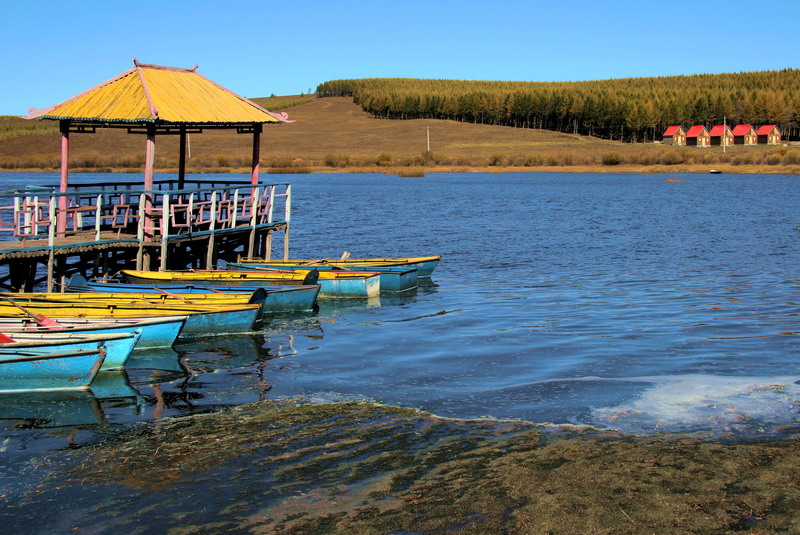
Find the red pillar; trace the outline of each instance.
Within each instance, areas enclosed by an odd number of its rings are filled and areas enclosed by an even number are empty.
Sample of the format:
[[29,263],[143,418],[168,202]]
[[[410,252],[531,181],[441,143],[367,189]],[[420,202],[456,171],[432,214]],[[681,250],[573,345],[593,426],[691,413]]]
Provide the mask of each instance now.
[[[69,147],[69,130],[70,122],[66,120],[60,121],[61,141],[61,172],[59,193],[66,193],[68,188],[68,181],[69,173],[68,169]],[[56,224],[56,235],[63,238],[66,228],[66,215],[67,199],[64,195],[58,198],[58,212]]]
[[[150,191],[153,190],[154,161],[155,155],[155,129],[154,125],[149,125],[147,131],[146,152],[144,176],[144,190]],[[146,197],[143,216],[145,219],[145,232],[147,236],[152,237],[154,227],[152,217],[152,207],[153,193],[145,193]]]
[[179,161],[178,184],[178,189],[183,189],[185,180],[186,166],[186,147],[187,135],[185,126],[180,126],[179,149]]
[[253,125],[253,152],[252,163],[251,184],[256,185],[259,183],[260,157],[260,137],[262,130],[262,125],[259,123]]

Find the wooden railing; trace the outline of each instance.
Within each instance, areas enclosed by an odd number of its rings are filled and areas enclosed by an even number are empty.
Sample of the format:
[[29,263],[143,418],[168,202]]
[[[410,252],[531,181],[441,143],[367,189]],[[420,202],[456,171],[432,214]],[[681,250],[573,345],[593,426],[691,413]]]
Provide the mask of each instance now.
[[214,233],[228,229],[252,227],[275,223],[274,215],[283,212],[282,222],[289,223],[291,212],[291,186],[287,184],[254,185],[227,181],[204,182],[194,181],[185,183],[183,189],[176,189],[176,180],[163,180],[154,185],[154,190],[135,189],[134,184],[122,182],[71,186],[69,193],[53,193],[39,188],[34,194],[18,192],[11,195],[12,204],[0,207],[0,239],[19,240],[24,247],[27,240],[46,238],[51,247],[79,233],[94,232],[94,240],[109,239],[109,232],[117,238],[137,239],[141,242],[164,242],[171,237],[202,232]]

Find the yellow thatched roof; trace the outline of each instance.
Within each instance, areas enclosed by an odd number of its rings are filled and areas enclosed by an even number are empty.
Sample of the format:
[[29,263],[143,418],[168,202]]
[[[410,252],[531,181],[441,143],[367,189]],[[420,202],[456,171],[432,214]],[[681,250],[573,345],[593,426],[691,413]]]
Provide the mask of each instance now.
[[199,74],[194,69],[187,69],[140,64],[134,60],[136,67],[81,94],[51,108],[31,113],[31,118],[101,122],[106,123],[141,123],[145,122],[206,124],[211,123],[229,124],[234,123],[268,123],[289,122],[284,114],[269,112],[251,101],[233,93]]

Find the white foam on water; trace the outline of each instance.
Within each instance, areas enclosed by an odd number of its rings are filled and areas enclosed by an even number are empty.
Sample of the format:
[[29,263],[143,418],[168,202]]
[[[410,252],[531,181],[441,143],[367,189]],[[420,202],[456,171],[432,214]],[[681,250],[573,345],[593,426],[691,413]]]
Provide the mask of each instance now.
[[777,432],[779,427],[800,425],[800,376],[745,377],[698,375],[639,378],[633,380],[655,381],[654,387],[646,390],[636,399],[610,407],[592,408],[591,413],[592,424],[601,427],[609,427],[632,433],[679,432],[697,432],[704,431],[716,434],[771,434]]

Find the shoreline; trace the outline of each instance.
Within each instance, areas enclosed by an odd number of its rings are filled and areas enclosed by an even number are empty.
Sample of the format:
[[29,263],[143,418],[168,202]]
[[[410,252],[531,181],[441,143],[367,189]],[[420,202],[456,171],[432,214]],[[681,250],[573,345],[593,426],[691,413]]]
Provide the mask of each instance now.
[[[385,167],[371,166],[336,167],[318,166],[304,166],[271,168],[259,171],[261,175],[302,174],[372,173],[388,175],[405,175],[410,178],[427,174],[450,173],[589,173],[676,174],[696,173],[709,174],[712,169],[723,174],[750,174],[767,175],[771,174],[800,175],[800,165],[788,166],[779,165],[771,166],[749,166],[720,165],[715,167],[694,164],[690,165],[658,166],[623,165],[609,166],[468,166],[389,166]],[[187,169],[187,175],[220,174],[251,174],[250,168],[206,168],[202,169]],[[75,167],[70,173],[112,174],[123,173],[143,173],[143,169],[121,168],[87,168]],[[2,169],[0,172],[15,173],[59,173],[59,169],[45,168],[22,168],[20,169]],[[177,174],[178,168],[156,168],[154,172]]]
[[[216,412],[163,420],[128,429],[66,453],[67,457],[49,462],[50,485],[42,485],[12,507],[37,509],[46,503],[68,503],[77,527],[127,530],[141,522],[197,532],[220,526],[253,533],[388,533],[396,531],[438,533],[456,531],[466,533],[724,533],[746,529],[794,532],[800,525],[800,483],[795,475],[800,464],[800,441],[794,438],[742,443],[683,436],[641,436],[581,427],[545,426],[520,421],[443,419],[428,412],[367,402],[308,403],[289,399],[259,402]],[[97,509],[97,492],[105,496],[102,509]],[[208,503],[209,492],[223,499]]]

